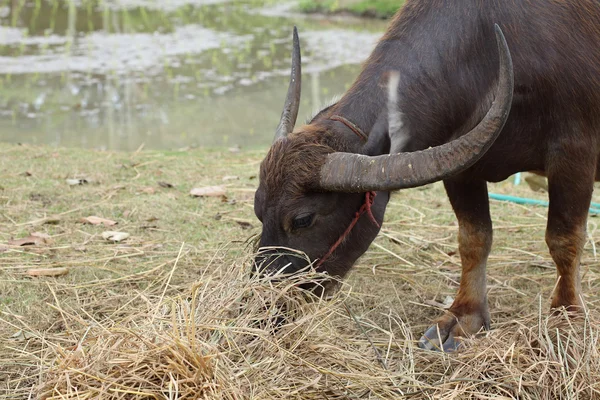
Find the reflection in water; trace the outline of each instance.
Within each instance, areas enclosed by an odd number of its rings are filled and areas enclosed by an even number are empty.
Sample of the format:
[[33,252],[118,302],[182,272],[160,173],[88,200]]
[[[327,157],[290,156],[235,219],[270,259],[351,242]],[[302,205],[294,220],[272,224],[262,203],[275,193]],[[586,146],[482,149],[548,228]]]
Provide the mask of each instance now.
[[272,4],[265,1],[182,0],[163,2],[148,0],[94,1],[90,0],[47,1],[39,0],[0,0],[0,140],[58,145],[132,150],[144,143],[147,148],[175,148],[193,145],[213,146],[238,144],[245,147],[269,145],[279,117],[287,86],[292,24],[299,25],[304,54],[304,94],[300,114],[308,117],[311,112],[347,88],[358,72],[358,64],[366,58],[384,26],[379,22],[345,21],[274,15]]

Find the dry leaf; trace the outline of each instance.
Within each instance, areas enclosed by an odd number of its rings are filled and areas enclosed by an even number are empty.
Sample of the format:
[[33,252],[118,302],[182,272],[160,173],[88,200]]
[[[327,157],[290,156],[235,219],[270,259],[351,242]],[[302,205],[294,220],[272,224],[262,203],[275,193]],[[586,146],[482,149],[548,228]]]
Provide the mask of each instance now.
[[56,225],[60,223],[61,221],[60,217],[58,216],[50,216],[52,217],[47,217],[43,222],[43,224],[50,225]]
[[238,176],[228,175],[229,176],[225,176],[221,179],[224,181],[239,180],[239,177]]
[[50,242],[50,236],[39,232],[35,232],[22,239],[10,240],[7,245],[14,246],[30,246],[41,245],[46,244]]
[[20,330],[11,336],[11,339],[15,340],[18,342],[22,342],[30,339],[35,338],[35,335],[29,332],[23,331],[24,330]]
[[106,231],[102,233],[102,237],[106,240],[117,242],[127,239],[130,235],[129,233],[121,232],[110,231]]
[[50,235],[46,234],[42,232],[34,232],[30,234],[32,235],[31,236],[37,237],[43,239],[47,242],[49,242],[51,238]]
[[155,193],[155,189],[152,187],[147,187],[143,189],[142,188],[142,192],[148,194],[153,194]]
[[252,229],[253,227],[254,226],[250,223],[245,221],[238,220],[234,221],[243,229],[245,230],[248,229]]
[[169,189],[175,187],[171,184],[166,182],[159,181],[158,184],[161,187]]
[[113,226],[117,224],[117,222],[107,219],[95,216],[88,216],[90,217],[82,218],[81,220],[82,222],[87,224],[96,225]]
[[454,302],[454,298],[451,296],[446,296],[443,302],[444,306],[444,308],[449,309],[452,305]]
[[450,309],[454,301],[454,298],[450,296],[446,296],[446,297],[443,302],[441,302],[434,300],[425,300],[424,303],[431,306],[443,309]]
[[78,178],[76,179],[66,179],[66,183],[71,186],[81,185],[89,183],[88,182],[88,180],[84,178]]
[[43,276],[60,276],[65,275],[69,272],[67,268],[61,268],[63,267],[59,268],[47,268],[31,269],[27,270],[27,274],[30,276],[34,277]]
[[195,197],[220,197],[225,195],[225,188],[221,186],[208,186],[210,187],[195,188],[191,190],[190,194]]

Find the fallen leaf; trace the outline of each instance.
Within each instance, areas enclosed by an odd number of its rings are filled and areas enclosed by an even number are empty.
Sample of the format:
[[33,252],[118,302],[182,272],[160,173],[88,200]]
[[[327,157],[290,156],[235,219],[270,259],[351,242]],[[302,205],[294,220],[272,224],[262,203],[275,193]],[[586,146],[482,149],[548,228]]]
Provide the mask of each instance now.
[[81,359],[86,356],[82,346],[81,347],[81,343],[79,343],[67,349],[71,351],[71,354],[68,356],[74,359]]
[[27,270],[27,274],[30,276],[34,277],[43,276],[61,276],[65,275],[69,272],[67,268],[60,267],[62,268],[47,268],[31,269]]
[[82,218],[81,221],[86,224],[96,225],[113,226],[117,224],[117,223],[118,222],[107,219],[95,216],[88,216],[90,217]]
[[52,217],[47,217],[43,222],[43,224],[50,225],[56,225],[60,223],[61,221],[60,217],[56,216],[50,216]]
[[130,235],[129,233],[121,232],[110,231],[106,231],[102,233],[102,237],[106,240],[117,242],[127,239]]
[[172,184],[165,182],[160,181],[159,180],[158,185],[161,187],[165,188],[170,189],[174,187]]
[[88,182],[88,180],[84,178],[78,178],[76,179],[66,179],[66,183],[71,186],[81,185],[89,183]]
[[21,342],[34,338],[35,338],[35,335],[29,332],[23,331],[24,330],[20,330],[11,336],[11,339]]
[[31,236],[37,237],[43,239],[47,241],[45,242],[49,242],[51,238],[50,235],[40,232],[34,232],[30,234],[32,235]]
[[220,197],[226,195],[225,189],[221,186],[208,186],[210,187],[195,188],[191,190],[190,194],[195,197]]
[[37,201],[41,202],[44,206],[47,206],[52,203],[51,202],[50,199],[45,196],[45,195],[37,193],[32,193],[29,195],[29,199],[32,201]]
[[146,193],[147,194],[153,194],[155,193],[155,189],[152,187],[147,187],[143,189],[142,188],[142,192]]
[[425,300],[424,303],[431,306],[444,309],[449,309],[452,305],[455,299],[450,296],[446,296],[446,297],[443,302],[441,302],[434,300]]
[[253,225],[248,222],[244,221],[237,220],[235,221],[243,230],[252,229],[253,227]]
[[444,304],[434,300],[430,300],[426,299],[428,300],[424,300],[424,304],[425,304],[438,308],[444,308]]
[[29,171],[25,171],[23,172],[19,175],[27,177],[31,177],[32,175]]
[[444,308],[449,309],[454,302],[454,298],[451,296],[446,296],[443,302],[444,306]]
[[47,244],[50,240],[50,236],[42,233],[35,232],[26,237],[21,239],[11,240],[8,243],[8,245],[13,246],[31,246]]
[[239,176],[227,175],[229,176],[225,176],[221,179],[224,181],[239,180]]

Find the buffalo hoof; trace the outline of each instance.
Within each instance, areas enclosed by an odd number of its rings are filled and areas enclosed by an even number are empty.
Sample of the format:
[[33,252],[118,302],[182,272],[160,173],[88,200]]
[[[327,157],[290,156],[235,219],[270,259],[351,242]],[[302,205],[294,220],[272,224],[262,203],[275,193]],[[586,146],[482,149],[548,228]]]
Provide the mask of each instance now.
[[423,349],[435,351],[452,352],[459,350],[462,344],[461,338],[473,336],[483,330],[489,330],[489,317],[481,315],[465,315],[458,317],[453,314],[449,313],[438,320],[438,322],[427,330],[418,342],[418,346]]

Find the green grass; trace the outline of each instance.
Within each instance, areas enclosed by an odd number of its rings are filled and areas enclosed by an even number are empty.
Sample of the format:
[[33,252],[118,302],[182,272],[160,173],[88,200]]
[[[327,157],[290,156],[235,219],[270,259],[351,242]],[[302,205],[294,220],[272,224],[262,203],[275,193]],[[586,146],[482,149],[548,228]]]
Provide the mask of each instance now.
[[[19,316],[16,320],[0,315],[0,338],[5,339],[15,332],[20,318],[25,318],[34,329],[53,330],[59,316],[48,304],[55,298],[66,308],[79,307],[76,293],[80,291],[96,295],[107,288],[114,294],[111,298],[100,300],[102,309],[116,311],[133,290],[150,291],[163,280],[168,267],[159,265],[172,263],[182,248],[182,259],[170,282],[169,292],[200,276],[217,250],[236,242],[231,254],[244,252],[243,242],[258,231],[259,225],[253,214],[253,201],[258,165],[264,151],[233,154],[226,150],[197,150],[174,152],[115,153],[73,149],[55,149],[47,147],[0,145],[0,312]],[[10,240],[28,236],[31,232],[40,232],[51,237],[51,243],[45,246],[17,247],[7,246]],[[188,193],[193,187],[220,185],[226,186],[227,198],[192,198]],[[69,274],[61,278],[31,279],[25,274],[29,268],[68,267]],[[132,236],[122,243],[112,243],[102,239],[101,234],[107,230],[127,232]],[[85,225],[80,220],[89,216],[97,216],[119,222],[113,227]],[[80,186],[67,186],[66,178],[85,177],[90,183]],[[137,274],[145,279],[135,279],[132,287],[129,279]],[[236,176],[240,179],[222,181],[224,176]],[[160,187],[159,182],[172,184],[173,188]]]
[[356,15],[383,18],[388,18],[394,15],[402,5],[404,1],[394,0],[364,0],[354,1],[332,0],[302,0],[300,3],[301,10],[305,12],[324,12],[328,13],[343,12],[349,12]]

